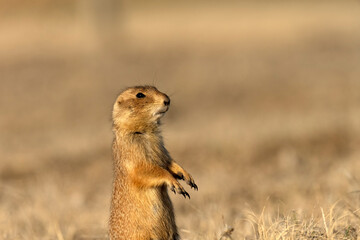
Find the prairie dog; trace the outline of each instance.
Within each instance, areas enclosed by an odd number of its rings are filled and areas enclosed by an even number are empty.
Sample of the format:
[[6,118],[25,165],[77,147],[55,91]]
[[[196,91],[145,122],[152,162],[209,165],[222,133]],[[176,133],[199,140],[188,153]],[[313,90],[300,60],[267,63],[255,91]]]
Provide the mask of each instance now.
[[114,173],[113,188],[109,226],[110,240],[176,240],[180,239],[175,222],[174,212],[172,204],[168,194],[168,187],[175,193],[182,194],[185,198],[190,196],[177,180],[183,180],[193,188],[197,190],[198,188],[190,174],[188,173],[171,158],[164,145],[160,130],[160,120],[168,110],[170,105],[170,98],[152,86],[138,86],[127,88],[118,96],[114,105],[112,114],[114,139],[113,143]]

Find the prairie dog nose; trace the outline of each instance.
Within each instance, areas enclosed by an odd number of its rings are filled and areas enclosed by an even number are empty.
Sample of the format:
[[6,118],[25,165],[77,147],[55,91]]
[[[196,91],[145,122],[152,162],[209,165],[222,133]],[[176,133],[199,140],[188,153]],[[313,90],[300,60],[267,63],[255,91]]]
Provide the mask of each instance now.
[[169,97],[165,95],[164,105],[166,106],[170,105],[170,98]]

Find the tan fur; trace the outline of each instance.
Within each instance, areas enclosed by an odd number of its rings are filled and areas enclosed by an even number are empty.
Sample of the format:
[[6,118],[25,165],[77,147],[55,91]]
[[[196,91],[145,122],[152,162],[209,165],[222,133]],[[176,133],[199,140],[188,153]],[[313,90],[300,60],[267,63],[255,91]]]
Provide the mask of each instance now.
[[[172,240],[179,239],[172,204],[169,197],[167,187],[185,197],[189,195],[180,184],[177,179],[183,179],[193,188],[197,190],[197,186],[191,176],[171,158],[164,146],[159,127],[161,118],[169,108],[170,100],[168,96],[151,86],[140,86],[126,89],[118,96],[113,109],[113,131],[115,136],[113,144],[114,166],[114,177],[109,232],[111,240]],[[137,93],[143,93],[145,97],[138,98]]]

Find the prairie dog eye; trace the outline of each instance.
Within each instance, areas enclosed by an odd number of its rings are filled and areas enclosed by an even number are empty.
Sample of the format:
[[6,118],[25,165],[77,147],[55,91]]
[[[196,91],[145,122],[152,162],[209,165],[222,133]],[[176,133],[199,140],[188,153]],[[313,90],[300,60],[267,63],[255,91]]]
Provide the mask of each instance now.
[[140,92],[136,94],[136,97],[139,98],[143,98],[146,96],[142,93]]

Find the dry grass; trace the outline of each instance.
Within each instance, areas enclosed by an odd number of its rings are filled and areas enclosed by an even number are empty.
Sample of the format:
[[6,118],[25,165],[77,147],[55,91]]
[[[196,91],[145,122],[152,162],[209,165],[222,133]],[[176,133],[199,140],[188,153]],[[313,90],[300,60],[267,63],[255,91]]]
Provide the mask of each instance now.
[[49,1],[38,1],[37,5],[27,8],[12,3],[7,10],[1,11],[0,34],[0,239],[105,239],[112,179],[110,147],[112,139],[110,116],[112,102],[121,89],[129,85],[154,84],[172,97],[172,108],[164,120],[164,134],[167,145],[174,158],[193,174],[200,192],[191,192],[191,201],[172,195],[178,224],[183,239],[260,239],[360,239],[360,161],[360,67],[359,5],[355,2],[260,2],[196,4],[185,3],[174,5],[159,1],[150,6],[146,3],[124,3],[121,16],[105,17],[87,6],[85,1],[69,2],[52,6]]

